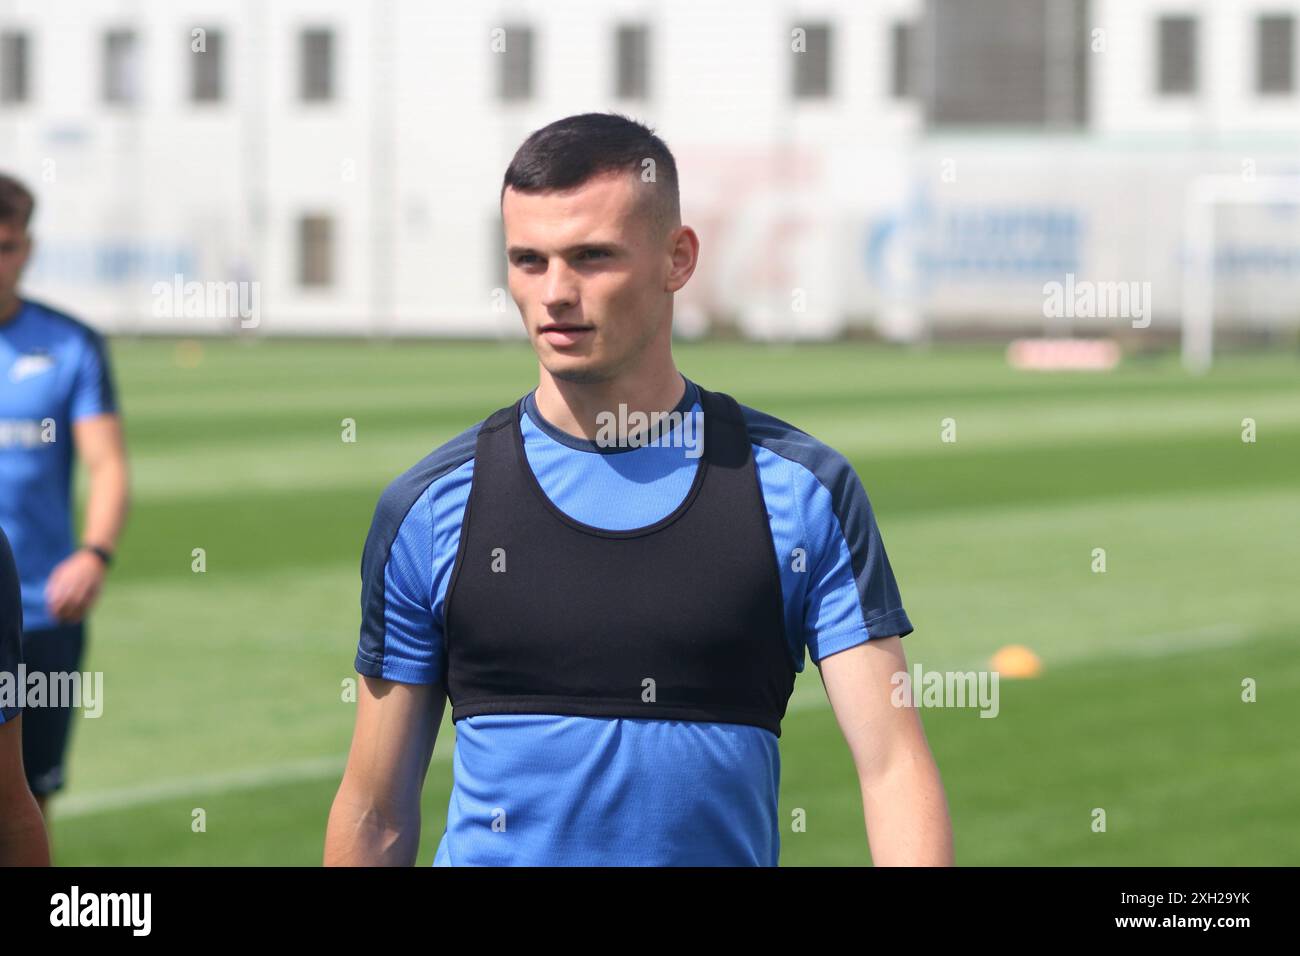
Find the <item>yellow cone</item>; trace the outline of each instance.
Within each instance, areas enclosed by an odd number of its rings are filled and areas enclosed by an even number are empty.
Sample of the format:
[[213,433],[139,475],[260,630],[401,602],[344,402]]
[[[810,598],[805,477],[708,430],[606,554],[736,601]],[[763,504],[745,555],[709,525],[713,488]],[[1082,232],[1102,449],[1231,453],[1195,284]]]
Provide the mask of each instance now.
[[201,343],[192,339],[186,339],[176,342],[174,356],[175,364],[182,368],[195,368],[201,363],[203,352]]
[[997,671],[1004,677],[1013,679],[1038,677],[1042,670],[1041,659],[1030,649],[1022,645],[1010,645],[1002,648],[993,655],[990,664],[992,669]]

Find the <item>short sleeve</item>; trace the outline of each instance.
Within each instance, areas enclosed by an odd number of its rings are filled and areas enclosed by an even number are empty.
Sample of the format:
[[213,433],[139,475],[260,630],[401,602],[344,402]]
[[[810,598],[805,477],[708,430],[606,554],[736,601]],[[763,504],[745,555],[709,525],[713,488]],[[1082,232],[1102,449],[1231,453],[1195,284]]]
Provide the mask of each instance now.
[[898,586],[867,494],[854,468],[840,453],[833,453],[819,472],[817,489],[806,504],[805,520],[810,540],[815,542],[804,608],[805,637],[811,659],[816,663],[826,656],[875,638],[909,634],[914,630],[902,604]]
[[96,415],[116,413],[118,409],[116,393],[106,345],[103,337],[92,331],[87,337],[80,352],[72,390],[70,415],[73,422]]
[[0,528],[0,724],[13,719],[20,711],[16,698],[10,699],[18,688],[19,666],[22,660],[21,639],[23,624],[19,581],[15,563],[10,546],[4,532]]
[[400,513],[404,502],[392,487],[380,500],[362,553],[362,622],[355,664],[357,673],[403,683],[428,684],[439,682],[443,669],[444,643],[442,629],[433,612],[431,595],[433,551],[432,517],[428,489]]

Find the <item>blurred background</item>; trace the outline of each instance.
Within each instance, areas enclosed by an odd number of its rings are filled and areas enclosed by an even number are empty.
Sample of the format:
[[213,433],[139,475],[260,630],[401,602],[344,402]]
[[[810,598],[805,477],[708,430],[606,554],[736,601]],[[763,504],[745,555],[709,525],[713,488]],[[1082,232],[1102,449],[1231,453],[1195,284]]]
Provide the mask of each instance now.
[[[428,4],[416,1],[0,0],[0,166],[37,192],[36,250],[24,291],[109,332],[133,467],[135,506],[118,562],[90,625],[88,669],[104,671],[104,716],[75,720],[67,792],[53,804],[56,860],[92,864],[316,863],[351,732],[361,546],[380,490],[425,453],[536,385],[536,362],[507,289],[498,193],[510,156],[530,132],[572,112],[615,110],[650,124],[676,154],[685,220],[702,238],[700,269],[676,299],[677,364],[692,379],[793,423],[850,456],[872,500],[915,632],[903,644],[926,669],[985,668],[1001,648],[1024,647],[994,720],[966,708],[922,713],[949,794],[960,864],[1275,864],[1300,862],[1300,659],[1300,535],[1300,1],[1280,0],[917,0]],[[809,830],[783,836],[783,865],[868,863],[856,776],[813,666],[804,668],[782,736],[782,811],[806,810]],[[454,730],[446,720],[426,787],[421,863],[430,863],[447,811]]]

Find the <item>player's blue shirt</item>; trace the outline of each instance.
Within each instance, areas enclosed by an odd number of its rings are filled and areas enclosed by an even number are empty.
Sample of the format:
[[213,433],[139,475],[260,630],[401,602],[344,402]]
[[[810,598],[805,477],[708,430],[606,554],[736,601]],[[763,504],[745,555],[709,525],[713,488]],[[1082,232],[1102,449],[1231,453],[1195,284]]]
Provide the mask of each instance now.
[[46,607],[44,588],[51,570],[74,550],[71,491],[74,449],[71,425],[80,419],[118,410],[104,340],[95,330],[65,314],[33,301],[23,301],[16,316],[0,325],[0,524],[9,538],[19,567],[25,624],[28,631],[58,626]]
[[[23,623],[19,582],[11,549],[2,528],[0,528],[0,680],[6,680],[16,693],[19,686],[19,665],[22,660],[21,638]],[[16,702],[7,704],[0,700],[0,725],[12,719],[21,711]],[[5,673],[13,676],[4,679]]]
[[[497,714],[457,720],[448,822],[433,865],[777,865],[780,847],[778,738],[766,729],[743,724],[577,716]],[[912,632],[865,490],[847,459],[805,431],[741,404],[774,537],[792,666],[803,671],[806,650],[814,662],[873,638]],[[362,563],[362,603],[382,601],[382,634],[363,624],[356,660],[357,672],[404,683],[446,683],[442,612],[471,485],[479,422],[444,444],[390,485],[378,503]],[[650,525],[677,509],[691,486],[700,459],[670,439],[647,447],[607,447],[567,434],[539,416],[532,392],[525,399],[520,422],[528,462],[551,501],[577,521],[615,531]],[[688,379],[677,412],[701,412],[696,385]]]

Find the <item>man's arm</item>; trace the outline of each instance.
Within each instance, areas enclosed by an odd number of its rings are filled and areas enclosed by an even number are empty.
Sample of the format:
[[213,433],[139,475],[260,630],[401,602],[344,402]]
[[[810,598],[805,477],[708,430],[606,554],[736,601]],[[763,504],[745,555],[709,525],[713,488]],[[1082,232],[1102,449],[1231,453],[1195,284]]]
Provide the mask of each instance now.
[[882,866],[903,865],[951,866],[954,860],[951,824],[943,785],[915,707],[894,705],[892,676],[908,669],[899,636],[873,639],[822,658],[818,667],[835,715],[852,754],[861,786],[865,823],[873,864]]
[[[72,428],[77,455],[88,469],[89,491],[82,541],[114,552],[129,509],[129,480],[127,458],[120,416],[114,412],[84,417],[74,422]],[[91,552],[80,548],[53,569],[46,590],[47,603],[54,617],[61,622],[74,622],[82,619],[96,601],[106,573],[103,563]]]
[[21,713],[0,725],[0,866],[50,866],[50,855],[44,821],[27,783],[22,761]]
[[446,690],[438,684],[406,684],[365,676],[360,679],[356,721],[347,766],[329,816],[324,851],[325,866],[362,865],[410,866],[415,863],[420,833],[420,798],[446,703]]

